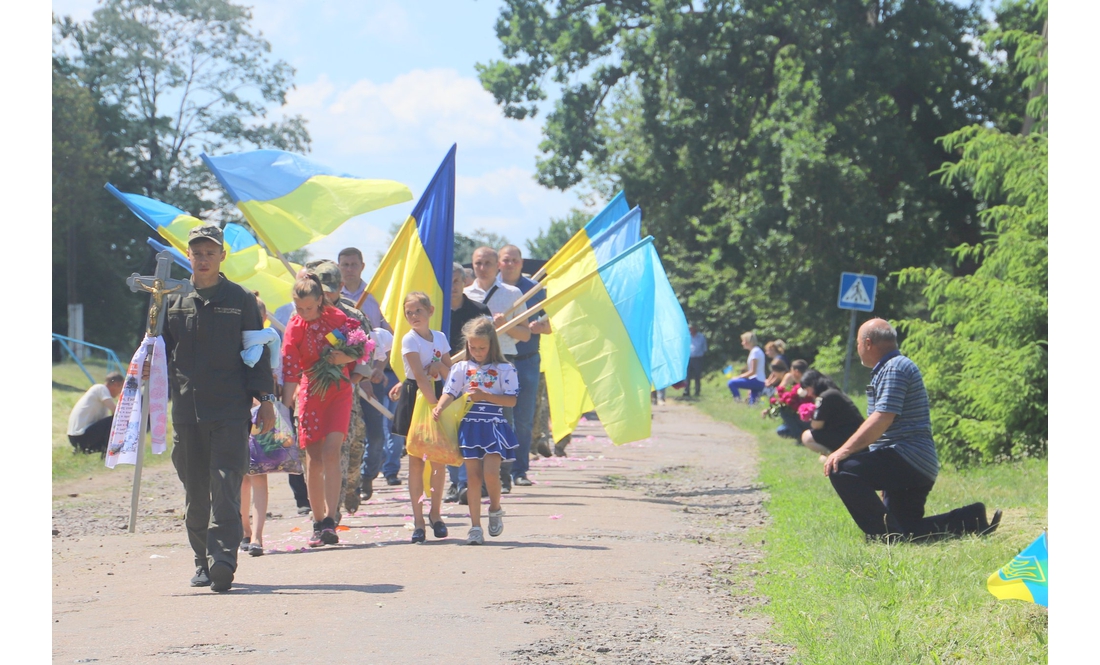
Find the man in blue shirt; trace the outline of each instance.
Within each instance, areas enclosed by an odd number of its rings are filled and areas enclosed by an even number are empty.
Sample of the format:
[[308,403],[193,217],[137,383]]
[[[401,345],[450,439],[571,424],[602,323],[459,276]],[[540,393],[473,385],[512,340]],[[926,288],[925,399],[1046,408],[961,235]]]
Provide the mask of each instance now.
[[884,319],[873,319],[860,326],[857,346],[861,364],[872,369],[867,408],[868,418],[846,442],[825,460],[824,471],[855,521],[870,539],[895,540],[900,537],[916,538],[944,534],[986,534],[996,530],[1002,511],[996,511],[991,522],[987,520],[984,503],[976,503],[931,517],[924,517],[925,503],[937,477],[939,468],[938,455],[933,441],[928,398],[920,371],[913,362],[899,353],[896,330]]

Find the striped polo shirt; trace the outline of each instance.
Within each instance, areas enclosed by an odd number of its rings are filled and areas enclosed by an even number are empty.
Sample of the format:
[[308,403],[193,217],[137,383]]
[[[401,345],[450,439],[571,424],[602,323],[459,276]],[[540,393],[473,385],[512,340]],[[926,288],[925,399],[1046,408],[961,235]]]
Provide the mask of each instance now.
[[920,371],[912,361],[897,351],[893,351],[880,360],[872,371],[870,385],[867,389],[868,404],[867,409],[868,416],[877,411],[896,414],[893,422],[880,438],[870,446],[870,450],[891,447],[916,469],[934,481],[938,475],[939,465],[937,451],[933,440],[928,397]]

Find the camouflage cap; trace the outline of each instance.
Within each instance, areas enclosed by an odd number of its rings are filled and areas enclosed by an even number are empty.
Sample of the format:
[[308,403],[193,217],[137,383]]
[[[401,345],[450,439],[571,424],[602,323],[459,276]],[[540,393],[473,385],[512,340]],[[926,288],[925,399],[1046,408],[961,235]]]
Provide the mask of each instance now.
[[338,264],[330,260],[320,260],[318,261],[312,261],[306,264],[307,270],[319,277],[323,288],[326,293],[339,293],[343,280]]
[[188,235],[188,245],[198,240],[209,240],[223,247],[223,233],[221,228],[215,225],[209,224],[204,224],[191,229]]

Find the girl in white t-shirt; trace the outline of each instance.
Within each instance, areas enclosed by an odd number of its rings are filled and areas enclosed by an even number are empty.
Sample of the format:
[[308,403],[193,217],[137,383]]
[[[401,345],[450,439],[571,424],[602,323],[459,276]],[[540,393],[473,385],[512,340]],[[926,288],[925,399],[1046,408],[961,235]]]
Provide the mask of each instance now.
[[[401,351],[406,379],[391,390],[390,398],[396,401],[391,433],[403,436],[408,434],[417,394],[434,406],[442,392],[442,379],[451,365],[450,346],[444,333],[430,329],[428,324],[435,309],[426,293],[417,291],[408,293],[404,302],[404,314],[412,330],[402,338]],[[422,503],[424,460],[409,455],[409,489],[414,517],[413,543],[425,542],[426,534]],[[435,538],[444,538],[449,534],[441,518],[441,501],[446,473],[444,465],[432,465],[430,508],[429,517]]]
[[468,504],[471,520],[471,527],[466,542],[470,545],[481,545],[484,541],[480,519],[481,503],[480,490],[483,479],[489,495],[489,535],[495,537],[502,533],[504,512],[500,505],[501,497],[500,465],[504,460],[514,460],[518,441],[503,413],[503,408],[515,406],[519,387],[515,366],[504,360],[493,322],[487,318],[479,317],[468,322],[462,329],[468,360],[457,362],[452,368],[443,394],[432,413],[438,421],[440,412],[463,393],[467,393],[474,404],[459,425],[459,441],[468,477]]
[[749,396],[748,403],[753,405],[764,388],[766,376],[764,351],[760,347],[755,333],[750,331],[741,334],[741,343],[744,349],[749,351],[747,370],[730,380],[727,385],[732,394],[735,401],[740,401],[739,388],[749,389]]

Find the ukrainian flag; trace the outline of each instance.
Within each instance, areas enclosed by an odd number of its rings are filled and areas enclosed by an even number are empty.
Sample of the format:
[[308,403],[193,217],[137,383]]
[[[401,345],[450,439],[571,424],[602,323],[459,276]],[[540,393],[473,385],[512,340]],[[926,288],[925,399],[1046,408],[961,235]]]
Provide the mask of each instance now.
[[[652,237],[648,237],[591,272],[547,296],[541,306],[548,312],[557,342],[559,358],[566,352],[585,387],[605,429],[613,443],[622,444],[649,437],[651,429],[650,393],[651,381],[645,368],[652,360],[640,354],[631,337],[631,327],[638,333],[646,332],[638,314],[645,308],[631,311],[631,319],[624,321],[616,305],[616,299],[627,297],[650,303],[654,300],[652,276],[646,281],[646,266],[652,275],[653,261]],[[552,415],[556,440],[559,433],[557,419]]]
[[352,217],[413,199],[408,186],[391,180],[365,179],[337,172],[300,155],[278,150],[257,150],[214,157],[202,153],[201,158],[211,170],[256,232],[272,252],[289,252],[321,239]]
[[[366,290],[376,298],[386,319],[394,329],[394,349],[400,349],[400,341],[411,329],[404,315],[404,298],[411,291],[423,291],[429,296],[435,309],[430,321],[430,328],[449,334],[454,232],[455,162],[456,145],[452,145],[411,214],[402,225],[382,260]],[[391,354],[391,366],[402,381],[405,377],[400,351]]]
[[1048,607],[1048,561],[1047,536],[1045,531],[1026,548],[1014,557],[1012,561],[990,576],[987,581],[987,590],[1000,600],[1017,599],[1035,603],[1044,607]]
[[[221,269],[228,279],[250,290],[257,290],[271,312],[290,302],[293,278],[280,263],[272,259],[247,230],[239,225],[230,223],[224,226],[223,236],[226,259],[222,262]],[[109,183],[104,187],[127,206],[132,212],[160,234],[180,256],[186,269],[190,272],[190,265],[186,258],[188,232],[192,228],[206,223],[171,205],[141,195],[124,193]],[[296,270],[301,267],[292,263],[292,268]]]

